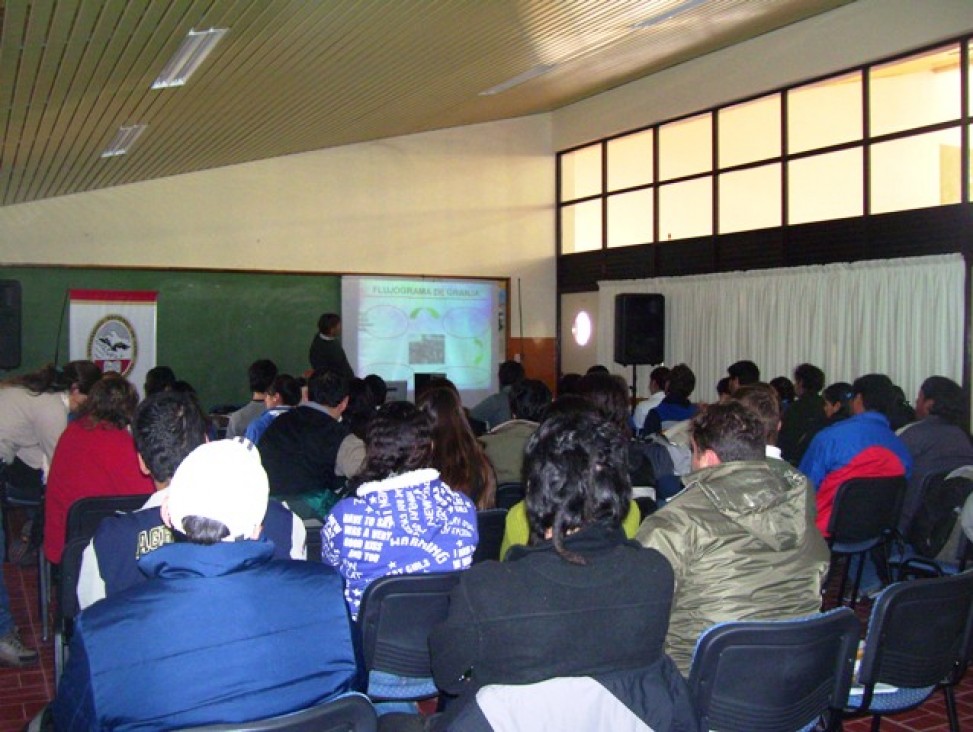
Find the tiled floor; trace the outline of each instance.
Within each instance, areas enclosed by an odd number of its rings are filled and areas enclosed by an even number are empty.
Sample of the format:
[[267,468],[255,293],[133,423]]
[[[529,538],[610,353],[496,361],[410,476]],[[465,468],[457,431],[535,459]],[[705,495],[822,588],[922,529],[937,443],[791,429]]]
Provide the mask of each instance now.
[[[25,643],[41,650],[41,664],[25,669],[0,668],[0,732],[19,732],[24,726],[53,695],[53,642],[42,643],[39,619],[37,613],[37,573],[35,567],[23,568],[8,563],[2,565],[15,619]],[[949,729],[941,691],[917,710],[883,719],[881,729],[886,732],[931,732]],[[973,731],[973,672],[969,672],[956,691],[961,729]],[[867,732],[870,728],[870,718],[847,720],[844,725],[845,732]],[[859,605],[858,616],[867,622],[869,605]]]

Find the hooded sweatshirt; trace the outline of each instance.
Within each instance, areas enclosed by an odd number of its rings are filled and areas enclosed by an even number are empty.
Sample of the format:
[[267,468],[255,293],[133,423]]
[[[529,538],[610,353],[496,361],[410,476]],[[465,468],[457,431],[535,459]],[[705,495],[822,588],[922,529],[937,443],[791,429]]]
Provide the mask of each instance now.
[[814,498],[807,478],[785,462],[778,460],[730,462],[697,471],[686,477],[686,490],[644,521],[636,537],[643,545],[657,550],[667,557],[674,570],[676,587],[666,649],[683,673],[688,673],[697,638],[709,626],[725,621],[786,619],[818,612],[821,602],[820,589],[828,568],[829,550],[815,524]]

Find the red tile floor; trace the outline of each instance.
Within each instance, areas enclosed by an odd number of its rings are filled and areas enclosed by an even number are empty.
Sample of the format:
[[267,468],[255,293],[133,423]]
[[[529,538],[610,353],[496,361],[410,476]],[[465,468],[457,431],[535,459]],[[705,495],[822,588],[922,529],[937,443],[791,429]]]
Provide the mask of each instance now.
[[[39,665],[22,669],[0,668],[0,732],[19,732],[24,726],[53,696],[53,641],[42,642],[37,605],[37,577],[36,564],[25,568],[9,563],[3,563],[3,574],[11,599],[12,611],[24,642],[41,651],[41,661]],[[910,712],[883,718],[881,729],[885,732],[929,732],[949,729],[941,691],[919,708]],[[956,692],[961,728],[973,732],[973,671],[967,673]],[[870,718],[844,721],[845,732],[867,732],[870,728]],[[867,622],[870,603],[859,604],[857,612],[862,621]]]

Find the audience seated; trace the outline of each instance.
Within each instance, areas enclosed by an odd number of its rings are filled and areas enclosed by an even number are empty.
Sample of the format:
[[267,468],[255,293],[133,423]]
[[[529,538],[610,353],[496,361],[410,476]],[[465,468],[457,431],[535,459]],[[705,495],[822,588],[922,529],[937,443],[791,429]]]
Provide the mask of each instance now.
[[781,422],[781,414],[778,397],[778,392],[769,384],[759,382],[741,387],[734,393],[732,399],[739,402],[759,419],[764,430],[765,446],[765,456],[769,458],[782,459],[781,450],[776,446]]
[[642,426],[642,434],[649,435],[657,433],[674,425],[679,422],[692,418],[696,413],[698,408],[688,400],[695,388],[695,375],[686,364],[678,364],[670,370],[666,388],[666,395],[658,406],[649,411]]
[[144,383],[144,396],[146,397],[158,392],[168,390],[173,388],[177,381],[176,376],[172,368],[168,366],[163,365],[153,367],[146,372]]
[[48,561],[58,565],[64,547],[68,509],[76,500],[87,497],[152,493],[154,489],[151,479],[141,472],[129,426],[138,401],[137,389],[121,375],[108,374],[94,384],[87,399],[79,411],[79,418],[69,424],[57,443],[48,478],[45,500],[44,551]]
[[572,394],[576,394],[579,383],[582,377],[579,373],[570,372],[562,375],[558,380],[556,387],[556,395],[558,398]]
[[912,459],[906,447],[890,428],[886,413],[896,398],[894,386],[887,376],[880,374],[869,374],[856,379],[851,390],[853,394],[851,405],[853,416],[823,430],[814,437],[800,464],[800,469],[810,480],[816,491],[817,525],[822,534],[826,536],[834,499],[838,486],[851,478],[909,476],[911,472]]
[[432,423],[428,414],[408,402],[391,402],[380,407],[366,430],[366,459],[362,471],[349,482],[356,495],[340,500],[333,508],[322,529],[322,561],[337,568],[345,581],[345,597],[351,617],[356,620],[361,598],[368,584],[385,575],[452,571],[469,568],[478,538],[475,506],[469,498],[449,487],[432,466]]
[[248,425],[266,411],[265,403],[266,393],[272,384],[278,372],[276,364],[268,359],[260,359],[251,364],[248,371],[249,385],[252,393],[250,402],[241,408],[230,414],[226,434],[226,438],[240,437],[244,436]]
[[639,402],[634,409],[632,418],[636,431],[640,433],[644,424],[649,411],[660,405],[665,396],[665,390],[670,371],[666,366],[658,366],[651,371],[649,379],[649,397]]
[[668,559],[675,571],[676,590],[666,648],[682,672],[688,672],[697,638],[704,629],[716,623],[733,620],[765,620],[796,617],[816,612],[821,607],[820,591],[829,563],[829,550],[814,525],[814,504],[807,479],[784,461],[765,457],[765,425],[738,401],[720,405],[712,405],[692,420],[693,465],[696,470],[685,478],[686,489],[643,522],[636,538],[645,546],[659,550]]
[[511,387],[509,396],[512,419],[498,425],[479,439],[496,473],[497,483],[522,482],[522,475],[524,448],[529,438],[536,429],[551,401],[551,392],[543,382],[531,379],[524,379]]
[[349,383],[348,404],[342,415],[342,422],[350,432],[342,441],[337,453],[335,468],[336,475],[345,478],[354,477],[361,469],[365,456],[364,438],[368,424],[374,415],[378,406],[384,402],[384,396],[378,401],[378,391],[364,379],[353,378]]
[[263,464],[269,478],[272,496],[299,496],[317,515],[324,517],[337,499],[338,493],[345,485],[345,479],[336,475],[337,453],[349,431],[340,419],[348,404],[348,379],[336,373],[314,373],[308,383],[308,401],[281,415],[273,421],[264,433],[258,446]]
[[169,526],[186,539],[165,545],[139,559],[139,566],[154,579],[86,608],[76,619],[68,661],[52,707],[55,726],[61,732],[109,728],[171,729],[254,720],[299,710],[328,700],[352,689],[358,678],[350,624],[342,599],[340,578],[330,568],[311,562],[275,562],[271,543],[257,539],[268,502],[268,482],[255,448],[244,441],[223,440],[199,446],[178,466],[167,491],[165,515]]
[[906,397],[902,388],[897,385],[893,385],[895,396],[891,406],[888,411],[887,415],[891,429],[897,433],[909,425],[915,422],[917,418],[915,410]]
[[[619,525],[632,495],[626,469],[626,439],[616,426],[594,413],[559,415],[545,421],[529,440],[525,461],[527,513],[531,532],[531,547],[514,547],[505,563],[480,563],[463,574],[451,597],[448,620],[434,630],[429,639],[434,677],[442,690],[458,696],[432,724],[432,729],[447,729],[456,717],[468,715],[480,689],[488,685],[529,684],[559,677],[592,677],[597,681],[620,672],[630,672],[626,683],[602,685],[595,702],[609,720],[623,714],[626,728],[695,729],[695,719],[685,686],[663,649],[673,589],[673,572],[663,557],[626,539]],[[507,718],[532,719],[529,707],[501,710]],[[480,710],[489,720],[490,707]]]
[[808,363],[802,363],[794,371],[794,383],[795,399],[782,415],[778,442],[783,458],[792,464],[797,465],[810,441],[806,436],[817,431],[824,419],[823,409],[824,401],[819,393],[824,386],[825,374],[820,368]]
[[493,467],[470,427],[462,407],[458,391],[451,385],[437,386],[426,390],[417,400],[417,405],[430,416],[432,423],[432,465],[439,473],[443,481],[453,489],[469,497],[480,511],[495,507],[497,482]]
[[922,500],[921,489],[926,478],[935,473],[949,472],[963,466],[973,465],[973,444],[968,433],[960,425],[966,413],[965,405],[967,401],[959,384],[943,376],[931,376],[924,381],[918,392],[915,412],[919,420],[902,429],[899,433],[899,437],[911,456],[913,464],[899,525],[899,532],[905,537]]
[[723,377],[716,383],[717,403],[724,403],[730,399],[732,395],[731,396],[729,385],[730,377]]
[[779,376],[774,378],[769,382],[769,386],[773,388],[777,396],[780,414],[784,414],[795,400],[795,389],[793,383],[786,376]]
[[301,386],[297,379],[287,374],[278,374],[266,391],[264,401],[265,411],[250,423],[245,430],[245,438],[255,445],[259,443],[260,439],[273,420],[285,412],[299,405],[302,400],[302,393]]
[[[142,510],[106,518],[101,523],[83,555],[78,585],[79,606],[83,609],[100,599],[146,581],[138,563],[141,557],[175,540],[175,536],[162,517],[162,509],[168,486],[178,466],[193,450],[206,442],[206,419],[194,395],[164,390],[149,397],[137,407],[131,426],[139,462],[148,473],[156,490]],[[306,531],[302,521],[283,505],[271,499],[263,519],[261,537],[272,543],[274,559],[304,559],[306,555]]]
[[487,431],[511,419],[511,415],[508,396],[511,386],[525,378],[523,366],[518,361],[508,360],[500,364],[498,372],[500,391],[487,397],[470,409],[470,417],[485,423]]
[[739,387],[760,382],[760,371],[757,365],[753,361],[747,360],[740,360],[730,365],[727,370],[730,393],[733,394]]

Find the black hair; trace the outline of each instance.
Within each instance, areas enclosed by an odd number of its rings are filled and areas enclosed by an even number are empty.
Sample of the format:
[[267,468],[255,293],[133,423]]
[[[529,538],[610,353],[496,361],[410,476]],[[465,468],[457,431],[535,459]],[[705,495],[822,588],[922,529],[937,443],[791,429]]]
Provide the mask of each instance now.
[[650,371],[650,383],[654,382],[658,385],[660,389],[664,391],[670,372],[670,368],[663,366],[659,366]]
[[308,398],[312,402],[332,408],[337,407],[348,395],[349,379],[345,376],[333,372],[323,371],[317,371],[308,379]]
[[627,389],[623,382],[610,374],[598,372],[590,372],[581,379],[579,386],[579,394],[589,400],[597,409],[602,416],[612,422],[626,437],[630,437],[629,416],[629,399]]
[[365,435],[365,459],[360,473],[349,481],[349,485],[354,489],[367,482],[383,480],[391,476],[432,466],[432,418],[424,411],[409,402],[395,401],[382,405],[368,425]]
[[711,449],[723,463],[744,460],[759,460],[765,457],[766,436],[763,423],[756,414],[737,401],[730,401],[726,403],[710,405],[694,418],[692,424],[692,441],[698,454]]
[[586,563],[583,557],[566,550],[563,540],[571,532],[596,522],[601,522],[618,529],[628,509],[632,493],[627,464],[627,447],[625,437],[617,427],[599,415],[589,411],[557,415],[544,421],[526,444],[524,463],[526,511],[533,544],[542,541],[547,530],[551,530],[554,549],[563,559],[576,564]]
[[724,395],[730,395],[729,381],[730,381],[729,377],[722,377],[717,383],[715,388],[718,396],[721,397]]
[[260,359],[251,364],[248,371],[249,383],[251,391],[255,392],[264,393],[269,387],[278,373],[278,369],[275,363],[268,359]]
[[317,326],[320,334],[327,336],[333,336],[336,329],[341,323],[341,319],[339,315],[335,313],[324,313],[319,317]]
[[578,385],[582,377],[579,373],[570,372],[562,375],[557,382],[556,392],[558,397],[577,393]]
[[542,381],[531,379],[525,379],[511,387],[509,394],[509,402],[512,415],[517,418],[537,422],[541,420],[544,412],[552,400],[551,391]]
[[523,366],[518,361],[508,360],[501,363],[498,370],[498,378],[500,387],[511,386],[524,378],[525,374]]
[[832,420],[844,418],[851,416],[851,402],[854,396],[851,383],[846,382],[835,382],[823,390],[822,395],[823,400],[830,404],[841,404],[839,410],[832,416]]
[[183,532],[190,543],[205,545],[215,545],[231,535],[228,527],[218,520],[197,516],[185,516],[182,521]]
[[172,388],[176,381],[176,377],[172,368],[163,365],[154,367],[147,372],[145,376],[144,385],[145,396]]
[[817,394],[823,389],[825,382],[825,373],[819,368],[809,363],[802,363],[794,369],[794,382],[800,382],[804,394],[809,395]]
[[931,376],[922,383],[920,389],[925,399],[933,399],[933,404],[928,410],[929,414],[938,416],[954,425],[960,425],[966,413],[965,405],[966,401],[961,386],[954,381],[944,376]]
[[758,367],[753,361],[747,360],[740,360],[730,365],[727,370],[728,375],[732,379],[736,378],[740,386],[760,382],[760,372]]
[[893,407],[897,399],[896,387],[889,377],[883,374],[867,374],[856,379],[852,386],[853,395],[861,395],[865,411],[873,411],[888,415]]
[[116,374],[107,374],[94,384],[78,412],[78,417],[87,416],[91,426],[109,425],[117,429],[124,429],[130,425],[138,403],[138,394],[134,386],[123,376]]
[[364,440],[367,426],[375,414],[377,405],[374,400],[374,394],[369,388],[367,383],[364,379],[352,378],[348,386],[348,404],[342,415],[342,420],[348,427],[350,431],[360,439]]
[[794,400],[795,396],[795,391],[794,386],[788,378],[783,376],[779,376],[774,378],[769,382],[769,386],[774,389],[781,404],[788,404]]
[[372,401],[377,407],[386,401],[387,393],[387,383],[379,374],[370,374],[363,378],[365,383],[372,395]]
[[81,394],[88,394],[92,386],[102,377],[102,373],[98,366],[90,361],[84,360],[70,361],[61,369],[49,364],[35,372],[11,377],[1,382],[5,386],[20,386],[35,394],[66,392],[76,387]]
[[544,411],[541,422],[558,416],[582,413],[590,413],[595,414],[599,412],[592,402],[579,394],[573,393],[569,393],[563,395],[552,401]]
[[301,385],[296,378],[288,374],[278,374],[268,388],[267,393],[279,396],[283,404],[289,406],[296,406],[300,404],[302,396]]
[[595,364],[588,368],[585,375],[594,374],[610,374],[610,370],[605,366],[601,364]]
[[762,423],[766,441],[770,444],[776,444],[780,421],[780,404],[778,392],[770,385],[759,382],[739,388],[733,395],[733,399],[739,402],[756,416]]
[[685,363],[679,363],[670,370],[666,388],[666,394],[687,400],[694,390],[696,383],[696,377],[692,370]]
[[164,483],[170,480],[181,462],[196,448],[206,442],[207,420],[195,396],[189,393],[173,391],[162,391],[148,397],[137,407],[132,423],[132,431],[136,449],[154,481]]

